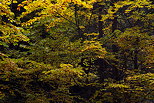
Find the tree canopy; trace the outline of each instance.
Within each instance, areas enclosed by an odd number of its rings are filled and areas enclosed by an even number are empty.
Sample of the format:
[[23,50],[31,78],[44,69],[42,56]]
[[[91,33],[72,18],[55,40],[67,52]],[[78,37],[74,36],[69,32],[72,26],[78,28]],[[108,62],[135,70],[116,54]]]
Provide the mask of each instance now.
[[154,60],[153,34],[154,32],[154,5],[152,0],[0,0],[0,103],[154,103],[154,68],[153,66]]

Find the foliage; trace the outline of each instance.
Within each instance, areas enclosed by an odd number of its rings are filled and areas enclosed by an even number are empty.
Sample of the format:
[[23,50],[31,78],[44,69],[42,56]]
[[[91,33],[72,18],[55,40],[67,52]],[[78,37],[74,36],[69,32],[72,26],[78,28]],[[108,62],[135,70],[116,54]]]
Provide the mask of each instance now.
[[0,0],[0,79],[0,102],[5,103],[148,103],[146,102],[152,103],[154,98],[153,96],[154,74],[153,64],[154,60],[153,43],[153,14],[154,8],[152,0],[71,0]]
[[1,39],[0,44],[0,45],[7,46],[8,46],[8,43],[13,43],[15,45],[16,42],[23,41],[28,41],[29,39],[23,34],[25,30],[22,28],[12,24],[16,23],[16,20],[14,18],[14,14],[11,10],[9,6],[11,3],[15,3],[18,1],[14,0],[2,0],[0,3],[0,12],[1,10],[0,17],[0,36],[1,34],[0,41]]

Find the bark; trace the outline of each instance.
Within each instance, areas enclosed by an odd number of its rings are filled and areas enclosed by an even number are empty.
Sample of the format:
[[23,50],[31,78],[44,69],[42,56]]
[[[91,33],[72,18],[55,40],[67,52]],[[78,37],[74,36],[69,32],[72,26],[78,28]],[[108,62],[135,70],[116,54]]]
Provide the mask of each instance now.
[[99,38],[103,37],[103,33],[104,35],[102,28],[103,30],[103,22],[101,21],[102,19],[102,15],[101,17],[103,8],[101,7],[100,6],[98,13],[98,31],[99,33],[98,38]]

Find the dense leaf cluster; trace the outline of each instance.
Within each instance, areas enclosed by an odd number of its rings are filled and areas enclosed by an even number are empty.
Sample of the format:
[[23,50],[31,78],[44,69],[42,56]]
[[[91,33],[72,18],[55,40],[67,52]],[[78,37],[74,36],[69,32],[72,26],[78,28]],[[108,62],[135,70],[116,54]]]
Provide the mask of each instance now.
[[154,61],[153,35],[154,31],[154,6],[152,0],[0,0],[0,103],[154,103],[154,69],[153,65]]

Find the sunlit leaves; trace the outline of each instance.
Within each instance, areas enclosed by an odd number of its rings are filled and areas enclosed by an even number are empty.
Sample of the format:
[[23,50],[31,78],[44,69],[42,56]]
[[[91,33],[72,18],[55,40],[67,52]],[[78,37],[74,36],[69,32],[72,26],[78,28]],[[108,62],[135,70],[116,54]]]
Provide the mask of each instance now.
[[[138,98],[139,101],[141,101],[145,99],[152,100],[153,98],[152,94],[153,96],[154,92],[153,91],[154,87],[153,89],[154,81],[153,83],[154,79],[154,74],[152,73],[148,73],[146,74],[142,74],[131,76],[126,79],[129,84],[130,82],[131,89],[133,93],[132,97],[133,96],[136,97],[140,97],[142,98]],[[141,96],[141,94],[145,95],[142,97]]]
[[[2,73],[1,72],[2,91],[0,91],[1,98],[10,97],[5,94],[9,94],[15,98],[22,97],[24,98],[23,102],[41,102],[40,98],[44,102],[62,102],[67,103],[76,102],[86,103],[84,102],[93,103],[113,102],[122,103],[132,103],[141,102],[145,99],[151,100],[153,93],[152,91],[153,87],[153,74],[146,72],[151,72],[153,65],[153,38],[152,33],[153,27],[153,15],[151,11],[153,7],[150,1],[146,0],[128,0],[124,1],[98,0],[24,0],[19,4],[14,0],[0,0],[0,44],[2,48],[7,48],[6,53],[0,53],[0,66]],[[16,11],[10,6],[18,4],[16,9],[20,11],[18,17],[15,15]],[[30,41],[27,45],[20,43],[20,41]],[[135,61],[138,67],[137,69],[134,65]],[[21,59],[9,59],[12,58],[19,58],[24,57]],[[102,37],[99,37],[101,33],[102,31]],[[118,75],[122,73],[122,77]]]
[[130,88],[129,85],[119,84],[112,83],[110,84],[105,88]]
[[[57,16],[60,17],[64,19],[69,19],[67,18],[71,19],[70,16],[71,18],[73,11],[74,13],[74,8],[70,8],[69,6],[72,2],[75,5],[80,5],[84,7],[82,8],[88,8],[88,9],[92,8],[92,4],[96,1],[91,0],[93,1],[89,1],[85,2],[87,1],[75,0],[58,0],[54,2],[54,3],[49,0],[34,0],[33,2],[29,2],[25,5],[25,1],[22,2],[24,3],[19,4],[19,8],[20,6],[20,5],[24,4],[25,6],[23,6],[26,11],[27,12],[23,12],[21,16],[17,18],[19,19],[23,18],[27,15],[33,12],[41,10],[39,11],[41,12],[35,12],[37,13],[39,17],[35,17],[32,19],[22,24],[24,25],[22,26],[26,25],[24,26],[28,25],[27,26],[32,24],[33,22],[40,21],[40,19],[44,20],[45,18],[43,17],[49,17],[53,19],[53,18],[57,19],[56,15]],[[53,26],[56,25],[56,21],[49,21],[49,24],[46,25],[49,25],[48,28]]]
[[24,35],[24,29],[21,28],[14,25],[12,24],[17,22],[16,21],[14,18],[14,14],[11,10],[10,6],[8,6],[12,3],[16,3],[18,1],[14,0],[2,0],[0,3],[0,21],[1,19],[0,26],[0,30],[1,34],[0,39],[2,41],[0,45],[3,45],[5,43],[15,43],[21,41],[26,41],[30,40]]
[[86,55],[92,57],[104,58],[106,53],[107,53],[104,47],[103,49],[101,45],[99,42],[93,41],[85,41],[84,44],[83,49],[80,51],[83,52],[87,53],[85,52],[90,53],[92,54]]

